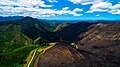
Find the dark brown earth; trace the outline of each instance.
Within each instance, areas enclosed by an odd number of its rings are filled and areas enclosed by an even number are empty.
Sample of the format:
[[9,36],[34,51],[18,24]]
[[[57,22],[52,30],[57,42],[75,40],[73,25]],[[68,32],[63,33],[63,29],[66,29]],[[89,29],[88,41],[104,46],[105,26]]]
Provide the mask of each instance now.
[[57,44],[53,47],[52,48],[47,50],[42,57],[39,62],[39,63],[38,67],[58,67],[59,66],[64,67],[62,66],[66,67],[70,67],[71,65],[74,66],[76,62],[77,64],[80,60],[84,59],[83,55],[78,52],[78,51],[73,48],[69,46],[67,46],[67,44],[62,45],[64,44],[62,43],[58,43],[60,44]]
[[88,60],[93,66],[90,67],[120,67],[120,23],[116,23],[118,24],[99,24],[91,26],[92,28],[88,31],[83,34],[82,34],[78,37],[80,37],[84,38],[80,40],[75,43],[79,46],[79,49],[85,51],[83,52],[84,56],[88,56],[86,60]]
[[88,27],[90,29],[84,33],[80,34],[78,40],[74,42],[78,47],[78,49],[67,46],[70,44],[63,43],[59,43],[53,47],[46,51],[40,59],[39,62],[38,67],[120,67],[120,23],[116,23],[118,24],[94,24]]

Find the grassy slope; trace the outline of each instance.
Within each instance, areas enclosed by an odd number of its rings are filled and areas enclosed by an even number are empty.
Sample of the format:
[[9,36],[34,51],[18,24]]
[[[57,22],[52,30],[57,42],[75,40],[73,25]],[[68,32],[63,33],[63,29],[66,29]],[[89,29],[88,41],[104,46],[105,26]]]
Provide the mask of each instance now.
[[[26,63],[22,66],[25,67],[27,67],[31,65],[32,63],[33,65],[33,63],[36,59],[36,58],[41,51],[42,51],[43,47],[41,46],[38,47],[30,52],[26,59],[25,58]],[[35,55],[34,56],[34,54],[35,54]],[[32,58],[33,58],[33,59],[32,60]]]
[[39,60],[45,52],[47,50],[53,47],[57,42],[53,42],[55,43],[49,43],[50,46],[47,46],[42,49],[40,47],[37,52],[38,52],[36,55],[36,56],[30,67],[37,67],[37,65],[39,61]]
[[24,46],[20,48],[16,49],[13,51],[6,53],[1,53],[0,56],[0,61],[1,59],[0,64],[1,62],[0,67],[22,67],[22,65],[26,62],[24,61],[30,52],[32,50],[36,48],[37,47],[39,46],[37,45],[27,45],[29,46]]
[[[47,50],[54,46],[56,43],[48,43],[51,45],[49,46],[44,47],[40,46],[37,48],[31,51],[29,55],[26,59],[26,61],[27,63],[22,66],[24,67],[29,67],[27,66],[32,67],[33,67],[35,62],[38,62],[37,58],[41,52],[42,53],[43,53]],[[37,51],[36,52],[36,50],[37,50]],[[34,56],[34,54],[35,54],[35,55]]]
[[[37,36],[35,37],[41,36],[45,38],[45,40],[50,38],[52,39],[54,39],[50,37],[55,35],[51,33],[51,32],[44,28],[45,25],[41,23],[40,24],[37,20],[30,18],[23,18],[25,19],[14,21],[7,21],[0,23],[0,67],[20,67],[27,62],[24,60],[28,57],[26,56],[30,57],[28,55],[34,52],[34,50],[34,49],[39,48],[36,54],[34,59],[32,60],[34,61],[30,64],[33,65],[35,64],[33,62],[35,62],[35,61],[39,54],[43,49],[43,47],[41,50],[41,47],[37,45],[32,45],[33,43],[33,42],[32,38],[29,37],[27,33],[30,33],[30,36]],[[36,44],[39,39],[36,39],[34,43],[35,44]],[[34,35],[32,34],[35,33]],[[30,51],[32,51],[33,49],[33,52]],[[31,31],[32,29],[32,33]]]

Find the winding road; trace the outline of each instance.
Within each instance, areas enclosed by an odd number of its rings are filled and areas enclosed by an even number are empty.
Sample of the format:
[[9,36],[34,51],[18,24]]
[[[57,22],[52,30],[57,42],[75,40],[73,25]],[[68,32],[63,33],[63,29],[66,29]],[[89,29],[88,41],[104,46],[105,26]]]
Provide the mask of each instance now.
[[30,65],[34,58],[38,49],[39,48],[36,48],[31,59],[28,64],[27,67],[30,67]]

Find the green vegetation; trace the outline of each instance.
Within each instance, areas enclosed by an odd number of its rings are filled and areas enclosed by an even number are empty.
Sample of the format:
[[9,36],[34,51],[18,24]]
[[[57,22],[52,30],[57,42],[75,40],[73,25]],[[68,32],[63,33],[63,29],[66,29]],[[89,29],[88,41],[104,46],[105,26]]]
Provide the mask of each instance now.
[[[113,61],[120,58],[118,57],[120,56],[116,55],[120,53],[112,54],[120,50],[118,50],[115,48],[119,46],[119,39],[120,41],[119,34],[117,36],[117,34],[119,30],[120,24],[116,24],[112,26],[112,25],[108,26],[106,25],[101,27],[101,24],[99,28],[98,24],[96,27],[94,23],[81,22],[73,24],[67,23],[58,23],[60,24],[54,23],[44,23],[44,21],[42,21],[28,17],[27,17],[20,20],[9,21],[5,21],[0,23],[0,67],[34,67],[34,63],[36,65],[38,65],[39,59],[45,55],[44,53],[49,49],[53,47],[54,47],[55,44],[58,45],[69,45],[74,48],[78,50],[77,51],[81,52],[82,51],[86,53],[84,55],[91,54],[90,57],[88,56],[90,59],[93,59],[92,54],[93,54],[95,56],[96,50],[95,52],[88,52],[88,51],[90,46],[90,49],[92,47],[98,50],[95,59],[101,46],[103,48],[99,51],[104,51],[103,56],[101,55],[100,59],[102,57],[106,55],[105,61],[106,60],[107,60],[113,63],[115,63],[119,64],[119,61],[115,61],[115,62]],[[83,48],[87,48],[86,47],[88,48],[87,51],[85,51],[86,49]],[[99,38],[103,36],[105,37],[101,38]],[[81,56],[79,56],[81,59],[82,53]],[[58,48],[60,46],[56,47]],[[110,50],[110,51],[107,50],[111,49]],[[100,52],[101,54],[102,54],[102,52]],[[114,55],[113,56],[113,57],[110,56]],[[87,58],[88,57],[84,58],[87,59]],[[103,46],[106,45],[108,46]],[[99,33],[99,37],[98,35]],[[91,45],[89,46],[87,45]],[[64,46],[66,47],[68,46]],[[114,46],[114,50],[113,48]],[[115,58],[114,56],[115,54]],[[74,62],[76,62],[75,60]],[[64,64],[63,62],[62,64]],[[111,30],[112,29],[114,30]],[[76,58],[75,59],[76,61]],[[111,60],[112,59],[114,60]],[[91,63],[90,64],[91,66]],[[110,64],[111,66],[111,63]]]
[[19,32],[0,32],[0,45],[1,49],[0,47],[0,53],[4,52],[8,52],[13,50],[17,48],[19,48],[25,45],[32,44],[32,40],[23,34]]
[[35,59],[34,57],[30,65],[33,64],[33,61],[36,62],[35,61],[40,52],[37,52],[39,51],[40,51],[45,44],[48,43],[48,40],[52,41],[50,37],[54,35],[44,27],[45,25],[41,22],[38,21],[38,20],[28,17],[24,18],[20,20],[10,21],[5,21],[0,23],[0,67],[22,67],[25,63],[26,65],[27,61],[25,61],[27,57],[30,57],[30,55],[32,52],[33,51],[34,53],[34,49],[40,48],[38,50],[35,55]]
[[[58,25],[59,24],[53,23],[54,24],[50,23],[43,23],[43,22],[36,19],[30,18],[31,17],[27,17],[19,20],[9,21],[5,21],[0,23],[0,67],[20,67],[24,66],[25,67],[29,64],[29,66],[33,67],[34,66],[34,62],[36,62],[36,60],[40,53],[43,53],[48,49],[54,46],[57,43],[52,43],[50,42],[55,42],[59,39],[56,37],[58,37],[54,31],[55,29]],[[31,59],[32,57],[32,61]]]
[[27,66],[33,67],[34,65],[34,63],[40,53],[44,47],[45,46],[40,46],[30,52],[28,56],[25,60],[27,62],[22,66],[25,67],[29,67]]
[[61,30],[66,27],[72,24],[70,23],[65,22],[65,23],[58,25],[54,31],[58,31]]
[[29,46],[24,46],[20,48],[16,49],[13,51],[6,53],[1,53],[0,55],[1,59],[0,57],[0,64],[1,62],[0,67],[20,67],[25,63],[27,62],[25,60],[28,55],[31,51],[32,50],[36,48],[37,47],[39,46],[37,45],[27,45]]
[[74,44],[76,43],[71,43],[70,46],[76,49],[78,49],[78,45]]
[[26,59],[25,61],[27,62],[22,66],[25,67],[33,67],[35,62],[36,62],[36,60],[40,53],[44,54],[44,52],[54,46],[56,43],[54,42],[55,43],[50,43],[49,42],[50,46],[40,46],[37,48],[31,51],[29,55]]

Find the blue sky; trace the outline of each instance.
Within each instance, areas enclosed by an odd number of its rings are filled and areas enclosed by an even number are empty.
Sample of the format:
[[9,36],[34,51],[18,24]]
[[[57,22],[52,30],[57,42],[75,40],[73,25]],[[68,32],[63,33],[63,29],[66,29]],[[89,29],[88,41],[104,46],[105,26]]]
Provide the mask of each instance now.
[[45,19],[58,20],[120,20],[120,0],[2,0],[0,3],[0,16],[5,16],[3,17],[10,16],[28,16],[41,19]]

